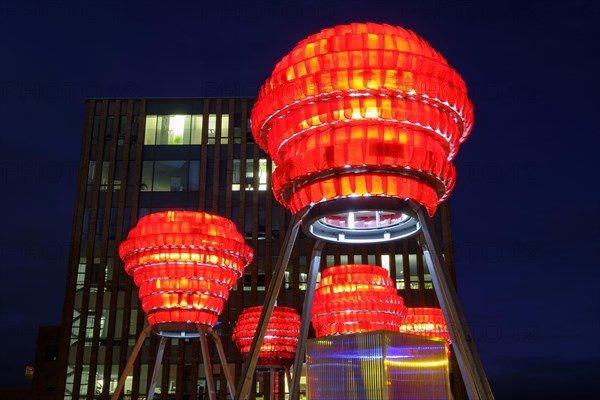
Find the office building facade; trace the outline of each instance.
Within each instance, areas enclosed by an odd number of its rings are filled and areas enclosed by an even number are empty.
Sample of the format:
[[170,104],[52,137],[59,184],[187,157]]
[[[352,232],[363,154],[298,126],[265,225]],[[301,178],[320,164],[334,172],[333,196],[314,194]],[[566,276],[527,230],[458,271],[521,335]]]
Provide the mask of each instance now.
[[[221,337],[232,371],[238,377],[242,367],[241,357],[230,338],[238,315],[244,308],[262,304],[291,216],[274,198],[270,189],[270,176],[275,166],[254,141],[248,124],[254,98],[195,98],[191,99],[89,99],[87,103],[76,205],[74,216],[72,248],[69,261],[57,383],[58,398],[71,399],[108,398],[115,388],[138,336],[147,324],[132,278],[125,273],[118,255],[118,246],[139,218],[150,213],[170,209],[201,210],[232,219],[255,253],[255,258],[230,294],[216,330]],[[416,239],[358,246],[327,244],[321,267],[352,263],[376,264],[387,268],[407,306],[436,306],[437,302],[429,273]],[[166,347],[155,399],[203,399],[206,387],[199,342],[192,339],[171,339]],[[313,240],[301,234],[295,245],[277,303],[301,311]],[[158,343],[156,335],[149,335],[126,381],[123,399],[142,399],[146,397]],[[453,263],[449,211],[447,205],[442,205],[436,215],[435,224],[438,237],[442,244],[448,268],[453,272]],[[269,396],[269,379],[257,374],[256,391],[252,396]],[[220,400],[228,397],[224,382],[220,381],[217,358],[214,354],[216,382]],[[453,380],[456,398],[462,398],[462,386],[458,372]],[[279,379],[279,396],[283,399],[284,379]]]

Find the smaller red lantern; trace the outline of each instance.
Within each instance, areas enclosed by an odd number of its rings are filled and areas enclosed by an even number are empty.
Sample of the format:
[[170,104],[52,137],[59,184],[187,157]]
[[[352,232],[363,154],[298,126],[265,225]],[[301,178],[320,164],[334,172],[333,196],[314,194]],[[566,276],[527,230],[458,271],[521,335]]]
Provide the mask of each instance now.
[[[295,309],[281,306],[275,306],[265,334],[258,358],[257,365],[264,367],[288,367],[293,364],[298,342],[301,320]],[[258,324],[263,306],[258,306],[245,309],[239,316],[233,334],[232,338],[235,344],[241,352],[243,360],[247,358]]]
[[321,280],[315,292],[314,303],[312,310],[312,323],[316,333],[316,337],[382,330],[399,331],[405,309],[402,297],[398,295],[393,281],[389,278],[387,270],[379,266],[363,265],[344,265],[329,268],[323,271]]
[[251,248],[244,243],[244,239],[230,220],[203,212],[183,211],[167,211],[152,214],[141,218],[136,226],[129,232],[128,237],[119,247],[120,256],[125,263],[125,270],[129,275],[133,275],[135,284],[139,286],[139,296],[150,323],[158,334],[166,336],[170,334],[197,336],[196,324],[214,327],[231,290],[247,265],[251,262],[253,255]]
[[441,309],[437,308],[407,308],[407,314],[400,328],[401,332],[409,333],[424,336],[439,338],[446,340],[449,349],[451,342],[446,323]]

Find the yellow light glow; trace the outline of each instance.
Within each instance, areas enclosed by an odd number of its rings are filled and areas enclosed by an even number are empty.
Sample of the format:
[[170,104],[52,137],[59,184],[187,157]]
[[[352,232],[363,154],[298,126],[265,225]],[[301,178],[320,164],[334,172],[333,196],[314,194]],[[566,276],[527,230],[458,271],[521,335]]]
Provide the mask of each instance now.
[[376,119],[379,117],[379,113],[377,108],[373,107],[371,108],[367,108],[365,112],[365,117],[371,119]]
[[182,115],[174,115],[169,118],[169,134],[175,136],[173,137],[181,138],[183,137],[184,129],[184,116]]
[[433,361],[423,361],[412,359],[408,361],[399,361],[386,359],[386,363],[391,366],[398,368],[423,369],[444,367],[448,365],[448,360],[444,359]]

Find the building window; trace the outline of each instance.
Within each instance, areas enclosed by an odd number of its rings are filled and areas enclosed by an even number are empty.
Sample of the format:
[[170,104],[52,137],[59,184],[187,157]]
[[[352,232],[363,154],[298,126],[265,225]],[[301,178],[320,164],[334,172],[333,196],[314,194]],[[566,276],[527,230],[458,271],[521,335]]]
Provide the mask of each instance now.
[[95,172],[96,165],[96,161],[89,161],[88,169],[87,184],[87,191],[92,191],[93,187]]
[[86,258],[84,257],[80,258],[78,266],[77,279],[76,286],[76,290],[80,290],[84,287],[86,271]]
[[[203,115],[147,115],[146,120],[144,145],[193,145],[202,143]],[[208,117],[207,136],[208,144],[215,144],[217,132],[217,114],[210,114]],[[229,116],[225,114],[221,116],[220,140],[221,144],[228,144],[229,120]]]
[[[257,291],[265,291],[266,287],[265,285],[266,279],[264,273],[259,273],[257,276]],[[252,289],[252,274],[245,274],[244,277],[244,283],[243,290],[246,291],[251,291]]]
[[191,123],[191,115],[147,115],[146,120],[145,136],[144,145],[181,145],[190,143]]
[[424,268],[423,278],[424,280],[424,288],[427,289],[432,290],[433,288],[432,277],[427,263],[426,260],[423,260]]
[[108,183],[109,167],[110,166],[108,161],[103,161],[102,164],[101,176],[100,189],[101,192],[106,192],[108,187]]
[[[384,254],[382,255],[381,256],[381,267],[383,267],[390,275],[390,258],[389,254]],[[375,264],[374,262],[373,264]],[[369,257],[370,259],[370,256]]]
[[71,332],[71,343],[70,341],[71,346],[75,345],[77,343],[79,334],[80,328],[81,319],[79,310],[74,309],[73,314]]
[[[121,116],[119,120],[118,141],[118,145],[123,145],[125,137],[127,124],[127,117],[125,116]],[[125,104],[127,103],[122,103]]]
[[85,337],[88,340],[92,339],[94,334],[94,329],[95,319],[94,310],[92,309],[93,310],[89,310],[89,314],[87,320],[86,326]]
[[[143,161],[141,191],[164,192],[189,191],[189,178],[194,179],[191,183],[192,190],[197,190],[199,174],[194,170],[190,177],[189,162],[185,160],[164,160],[160,161]],[[195,163],[192,167],[196,167]]]
[[[258,182],[258,191],[267,191],[267,159],[259,159]],[[244,188],[246,191],[254,189],[255,180],[254,177],[254,160],[251,159],[246,160],[245,183]],[[241,190],[240,159],[233,159],[233,165],[232,190],[237,191]]]
[[80,395],[83,396],[87,395],[88,390],[89,370],[90,366],[88,365],[82,365],[81,379],[80,388]]

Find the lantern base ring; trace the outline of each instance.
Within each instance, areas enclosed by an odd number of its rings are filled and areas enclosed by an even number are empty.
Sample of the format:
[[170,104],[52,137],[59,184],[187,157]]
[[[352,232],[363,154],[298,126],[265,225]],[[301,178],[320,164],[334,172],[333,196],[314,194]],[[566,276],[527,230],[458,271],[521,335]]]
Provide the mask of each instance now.
[[413,201],[392,197],[381,197],[374,196],[368,197],[343,198],[327,201],[313,205],[307,215],[302,222],[302,229],[308,235],[315,238],[337,243],[371,243],[391,241],[407,238],[416,234],[421,230],[421,225],[417,219]]
[[[169,323],[160,323],[153,325],[153,333],[159,336],[173,338],[197,338],[201,335],[198,330],[198,324],[192,323],[184,323],[173,322]],[[208,327],[210,325],[204,325]]]

